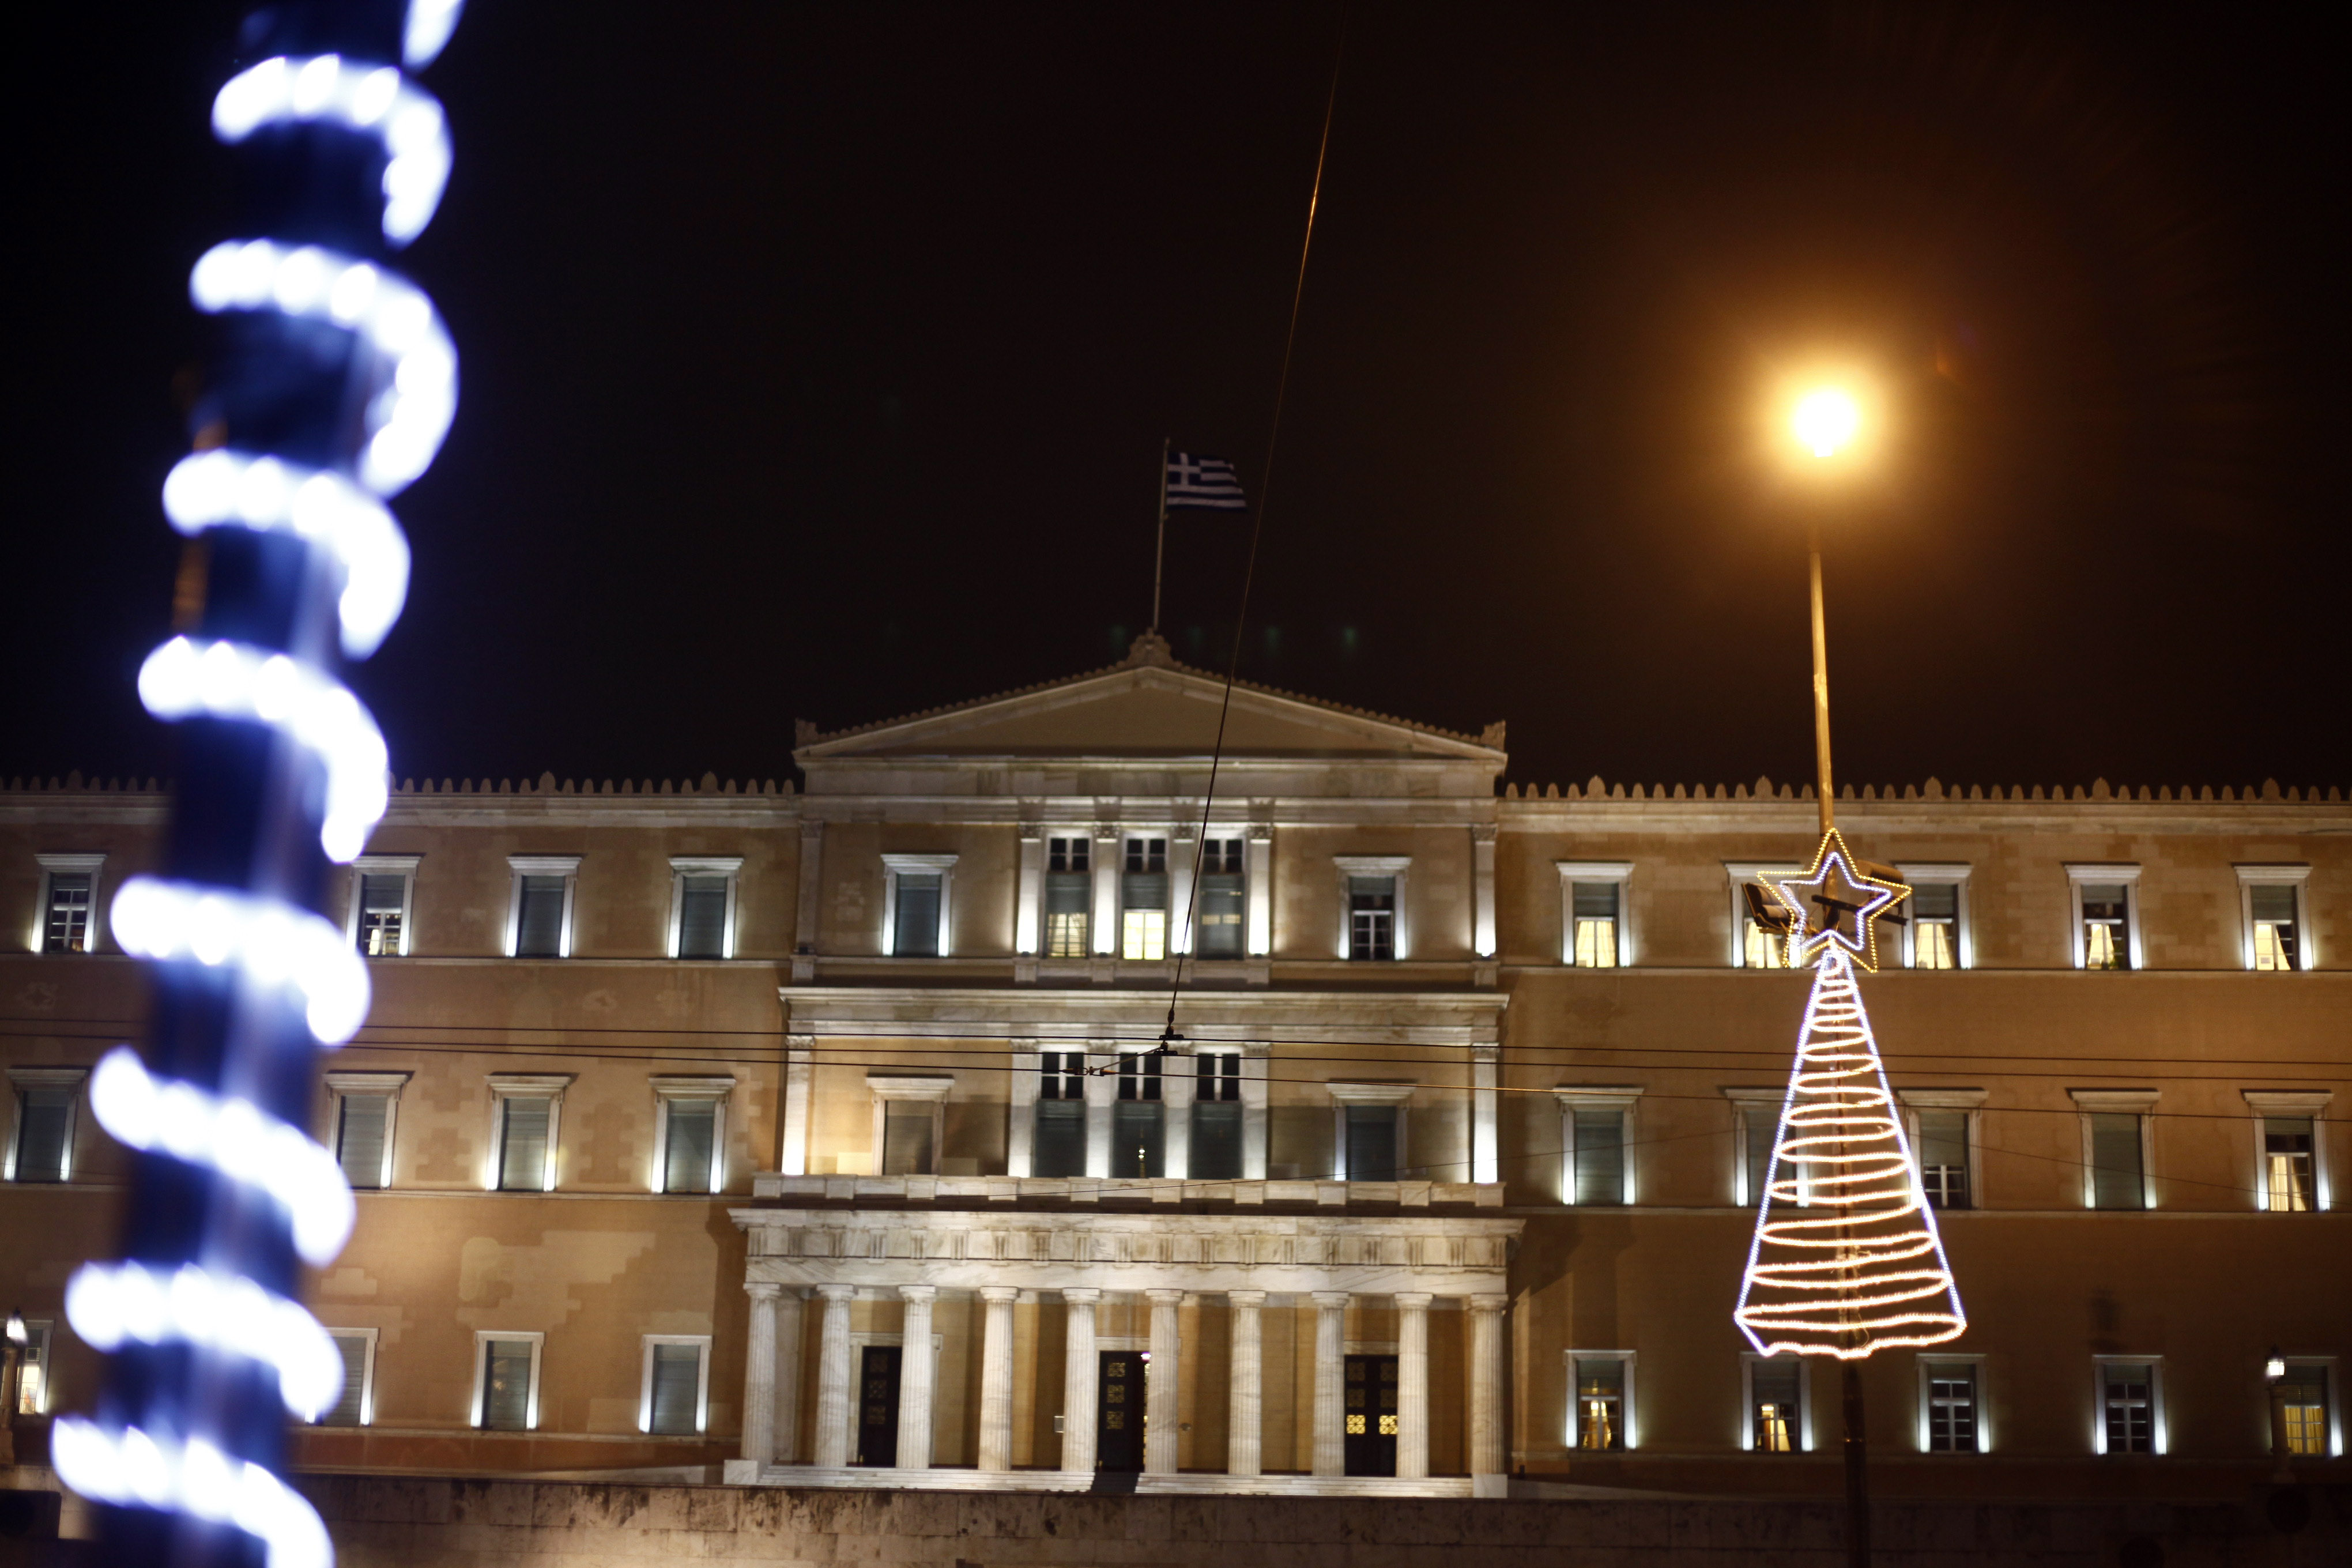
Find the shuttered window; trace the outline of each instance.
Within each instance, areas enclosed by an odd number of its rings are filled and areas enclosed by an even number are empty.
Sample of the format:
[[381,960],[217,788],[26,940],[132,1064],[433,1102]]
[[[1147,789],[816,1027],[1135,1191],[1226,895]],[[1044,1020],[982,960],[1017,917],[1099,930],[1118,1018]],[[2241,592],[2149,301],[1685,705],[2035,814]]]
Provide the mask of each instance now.
[[1624,1142],[1625,1112],[1613,1109],[1576,1110],[1573,1113],[1574,1162],[1573,1201],[1580,1205],[1616,1205],[1624,1203],[1625,1147]]
[[648,1430],[656,1435],[692,1435],[700,1429],[698,1406],[703,1346],[696,1343],[656,1343],[651,1346]]
[[1245,905],[1245,840],[1239,838],[1210,838],[1202,840],[1199,896],[1195,918],[1197,931],[1194,946],[1201,958],[1237,959],[1244,955]]
[[931,1101],[915,1100],[884,1102],[884,1152],[882,1175],[927,1175],[935,1173],[934,1109]]
[[726,920],[730,879],[724,875],[688,874],[681,877],[678,952],[680,959],[717,960],[726,958]]
[[21,1089],[17,1097],[17,1140],[14,1178],[20,1183],[53,1183],[65,1181],[68,1174],[68,1157],[74,1090],[68,1088],[42,1086]]
[[569,878],[558,875],[524,875],[520,879],[516,955],[524,958],[553,958],[562,956],[565,897]]
[[1087,1108],[1082,1100],[1042,1100],[1037,1103],[1033,1153],[1033,1173],[1047,1177],[1075,1177],[1086,1175],[1087,1150]]
[[664,1192],[669,1193],[706,1193],[713,1191],[714,1148],[717,1120],[715,1101],[665,1100]]
[[337,1426],[359,1426],[366,1423],[367,1405],[368,1338],[365,1334],[329,1331],[341,1360],[343,1373],[341,1391],[334,1405],[320,1418],[319,1425]]
[[2104,1210],[2139,1210],[2147,1207],[2140,1116],[2127,1113],[2095,1113],[2090,1116],[2094,1207]]
[[501,1101],[499,1187],[505,1191],[541,1191],[546,1187],[553,1104],[551,1098],[507,1096]]
[[936,956],[940,952],[939,932],[943,881],[942,873],[905,871],[896,873],[897,887],[892,952],[899,956]]
[[341,1097],[337,1131],[337,1158],[347,1182],[355,1189],[379,1189],[384,1184],[385,1152],[391,1099],[388,1095],[346,1094]]
[[490,1339],[484,1342],[483,1395],[480,1426],[490,1430],[517,1431],[530,1430],[535,1341]]

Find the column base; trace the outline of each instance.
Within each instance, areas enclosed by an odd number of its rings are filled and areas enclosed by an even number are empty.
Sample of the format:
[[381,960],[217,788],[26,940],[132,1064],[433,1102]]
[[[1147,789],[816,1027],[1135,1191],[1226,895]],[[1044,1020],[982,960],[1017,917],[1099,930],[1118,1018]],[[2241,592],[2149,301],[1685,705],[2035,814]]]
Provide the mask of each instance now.
[[761,1483],[763,1471],[780,1467],[763,1466],[759,1460],[741,1458],[732,1458],[722,1461],[722,1485],[756,1485]]
[[1506,1474],[1478,1474],[1471,1478],[1471,1495],[1477,1498],[1506,1498],[1508,1494],[1508,1478]]

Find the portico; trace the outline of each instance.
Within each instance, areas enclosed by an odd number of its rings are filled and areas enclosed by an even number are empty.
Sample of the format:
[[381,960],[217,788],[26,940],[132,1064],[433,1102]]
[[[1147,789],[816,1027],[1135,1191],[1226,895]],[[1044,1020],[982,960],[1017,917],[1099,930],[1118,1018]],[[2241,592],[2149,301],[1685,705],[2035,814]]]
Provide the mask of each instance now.
[[[731,1210],[750,1243],[746,1272],[754,1347],[746,1361],[745,1408],[771,1418],[746,1421],[743,1456],[728,1463],[728,1479],[747,1484],[1076,1490],[1140,1459],[1132,1485],[1141,1491],[1462,1496],[1502,1493],[1502,1329],[1508,1254],[1521,1221],[1477,1215],[1134,1214],[777,1207]],[[855,1465],[857,1424],[883,1392],[853,1354],[859,1312],[873,1325],[893,1321],[898,1351],[895,1463]],[[1349,1473],[1349,1436],[1393,1438],[1393,1473]],[[1433,1402],[1447,1403],[1447,1469],[1432,1474]],[[973,1384],[977,1397],[942,1406],[940,1368]],[[1392,1380],[1394,1414],[1381,1418],[1361,1384]],[[1016,1420],[1026,1409],[1034,1433],[1028,1464],[1016,1466]],[[1459,1376],[1432,1388],[1433,1337]],[[1281,1415],[1281,1452],[1267,1449],[1269,1406]],[[971,1460],[934,1464],[934,1437],[945,1447]],[[961,1342],[932,1330],[951,1310]],[[802,1396],[800,1375],[814,1365],[813,1398]],[[1036,1327],[1016,1334],[1017,1311]]]

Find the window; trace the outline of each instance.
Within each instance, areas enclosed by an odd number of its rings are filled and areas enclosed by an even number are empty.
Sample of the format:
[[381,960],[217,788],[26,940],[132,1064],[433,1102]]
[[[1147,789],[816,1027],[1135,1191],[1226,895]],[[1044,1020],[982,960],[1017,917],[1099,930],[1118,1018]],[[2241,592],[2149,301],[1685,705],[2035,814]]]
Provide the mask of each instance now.
[[1113,1107],[1110,1174],[1116,1177],[1159,1177],[1164,1175],[1164,1147],[1163,1057],[1156,1050],[1122,1053],[1118,1058],[1116,1097]]
[[1045,957],[1079,960],[1087,956],[1092,894],[1089,838],[1082,836],[1050,837],[1048,843],[1045,895]]
[[1745,889],[1757,884],[1769,909],[1779,909],[1778,898],[1769,890],[1778,880],[1802,875],[1804,868],[1782,863],[1726,863],[1725,868],[1728,880],[1734,940],[1732,960],[1734,966],[1754,969],[1785,969],[1787,965],[1787,944],[1785,937],[1757,923]]
[[542,959],[569,957],[572,950],[573,896],[580,857],[509,857],[514,884],[509,925],[509,954],[514,957]]
[[8,1180],[22,1183],[64,1183],[71,1179],[79,1086],[87,1073],[79,1068],[13,1068],[7,1070],[15,1099],[15,1123],[7,1170]]
[[1778,1129],[1778,1120],[1786,1096],[1784,1089],[1725,1089],[1722,1093],[1734,1103],[1735,1201],[1746,1206],[1758,1207],[1763,1203]]
[[1086,1175],[1087,1155],[1086,1058],[1083,1051],[1042,1052],[1040,1056],[1039,1094],[1032,1158],[1032,1171],[1036,1176],[1077,1177]]
[[1167,956],[1168,886],[1166,837],[1130,837],[1125,840],[1124,869],[1121,879],[1120,958],[1131,962],[1160,962]]
[[2320,1158],[2323,1148],[2321,1114],[2333,1097],[2329,1091],[2287,1091],[2243,1090],[2243,1096],[2253,1113],[2260,1207],[2273,1213],[2315,1212],[2330,1206],[2326,1174]]
[[2067,865],[2075,910],[2074,959],[2078,969],[2114,971],[2132,970],[2141,964],[2135,889],[2141,869],[2137,865]]
[[883,855],[887,880],[887,952],[892,956],[944,956],[950,953],[948,883],[956,855]]
[[1934,970],[1955,970],[1973,967],[1973,948],[1967,918],[1969,866],[1963,863],[1905,863],[1896,868],[1903,881],[1913,889],[1911,897],[1898,912],[1905,917],[1903,945],[1904,961],[1910,968]]
[[658,1076],[650,1079],[657,1109],[653,1191],[672,1194],[710,1194],[725,1190],[725,1110],[735,1080],[730,1077]]
[[2154,1361],[2104,1357],[2097,1362],[2101,1422],[2098,1431],[2101,1453],[2110,1455],[2159,1453],[2163,1448],[2160,1420],[2160,1363]]
[[1934,1208],[1958,1211],[1977,1206],[1974,1181],[1979,1131],[1976,1116],[1987,1095],[1978,1089],[1905,1089],[1896,1093],[1907,1113],[1909,1138],[1926,1201]]
[[485,1430],[530,1431],[538,1426],[538,1391],[543,1334],[478,1331],[477,1382],[474,1425]]
[[346,1180],[355,1190],[379,1190],[391,1184],[393,1142],[398,1096],[409,1075],[404,1072],[384,1073],[330,1072],[324,1081],[334,1099],[331,1143]]
[[2328,1364],[2323,1362],[2287,1362],[2274,1394],[2283,1406],[2286,1451],[2299,1458],[2328,1458],[2333,1451],[2328,1394]]
[[1633,1447],[1631,1423],[1633,1356],[1632,1352],[1568,1352],[1570,1380],[1574,1394],[1569,1445],[1575,1449],[1597,1452],[1621,1452]]
[[79,954],[96,951],[99,931],[93,920],[98,882],[106,857],[93,854],[42,854],[35,857],[43,872],[39,925],[34,948],[44,954]]
[[491,1166],[487,1185],[497,1191],[553,1191],[556,1185],[562,1093],[571,1080],[570,1075],[498,1075],[489,1079],[495,1116]]
[[1199,931],[1194,944],[1198,956],[1206,959],[1240,959],[1244,953],[1246,904],[1245,840],[1240,837],[1211,837],[1202,839],[1195,919]]
[[328,1332],[341,1356],[343,1374],[341,1392],[332,1406],[318,1418],[317,1426],[356,1427],[373,1424],[373,1373],[378,1331],[371,1329],[354,1330],[329,1328]]
[[1630,863],[1555,861],[1561,881],[1563,917],[1562,963],[1577,967],[1612,968],[1631,961],[1625,907]]
[[363,856],[353,862],[348,933],[359,952],[370,957],[404,956],[410,953],[414,874],[419,856]]
[[1561,1088],[1554,1091],[1562,1111],[1562,1168],[1561,1202],[1581,1205],[1621,1205],[1633,1201],[1632,1172],[1628,1157],[1628,1123],[1640,1089]]
[[692,1436],[705,1430],[708,1412],[707,1383],[709,1340],[707,1336],[646,1335],[641,1385],[640,1429],[655,1435]]
[[1402,1083],[1334,1083],[1328,1086],[1335,1108],[1336,1178],[1352,1182],[1398,1180],[1406,1169],[1406,1108],[1415,1086]]
[[1750,1355],[1743,1358],[1747,1373],[1748,1417],[1746,1446],[1751,1452],[1789,1453],[1802,1451],[1807,1447],[1804,1366],[1800,1357],[1790,1356],[1761,1357]]
[[1400,920],[1403,879],[1411,860],[1405,856],[1341,856],[1334,858],[1340,878],[1345,917],[1338,945],[1340,956],[1350,961],[1384,962],[1403,956],[1405,933]]
[[1986,1451],[1980,1400],[1981,1363],[1973,1358],[1922,1357],[1919,1363],[1923,1450],[1932,1453],[1979,1453]]
[[2310,869],[2307,865],[2240,865],[2235,868],[2240,884],[2247,968],[2262,973],[2289,973],[2312,967],[2304,911],[2305,891]]
[[2086,1205],[2102,1210],[2140,1210],[2154,1206],[2148,1182],[2147,1113],[2157,1101],[2153,1090],[2070,1090],[2083,1115]]
[[874,1147],[877,1157],[877,1174],[899,1176],[937,1174],[944,1128],[944,1104],[954,1083],[951,1077],[938,1075],[868,1075],[866,1084],[874,1102]]
[[1244,1108],[1242,1101],[1241,1053],[1234,1051],[1197,1051],[1193,1061],[1195,1077],[1189,1154],[1189,1175],[1195,1179],[1238,1179],[1243,1177]]
[[677,857],[670,859],[673,874],[670,955],[680,960],[726,960],[734,957],[737,878],[742,863],[740,857]]
[[26,1321],[26,1341],[21,1347],[16,1415],[39,1415],[47,1413],[52,1402],[53,1381],[51,1376],[54,1325],[48,1321]]

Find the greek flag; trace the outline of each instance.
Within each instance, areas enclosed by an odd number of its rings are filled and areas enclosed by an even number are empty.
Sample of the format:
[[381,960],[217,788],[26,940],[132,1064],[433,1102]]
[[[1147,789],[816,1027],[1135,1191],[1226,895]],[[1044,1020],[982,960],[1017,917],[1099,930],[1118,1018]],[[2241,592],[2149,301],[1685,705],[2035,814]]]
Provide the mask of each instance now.
[[1237,510],[1247,510],[1245,498],[1232,461],[1222,458],[1171,451],[1168,456],[1164,484],[1164,508],[1171,510],[1181,508]]

